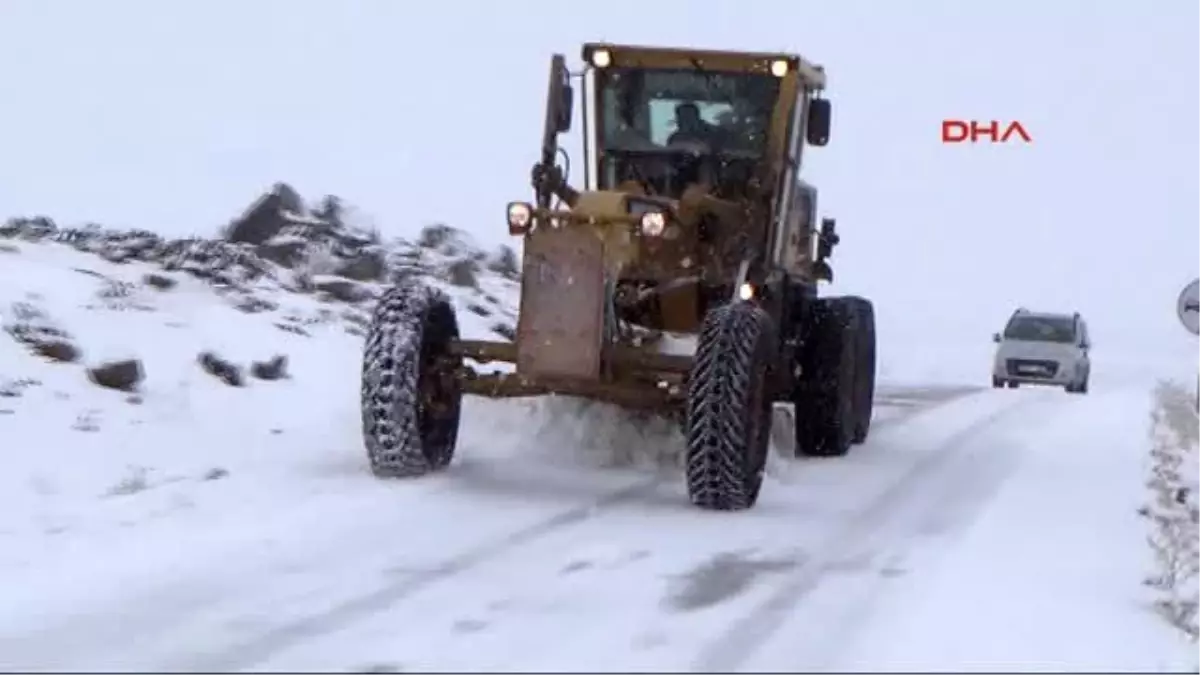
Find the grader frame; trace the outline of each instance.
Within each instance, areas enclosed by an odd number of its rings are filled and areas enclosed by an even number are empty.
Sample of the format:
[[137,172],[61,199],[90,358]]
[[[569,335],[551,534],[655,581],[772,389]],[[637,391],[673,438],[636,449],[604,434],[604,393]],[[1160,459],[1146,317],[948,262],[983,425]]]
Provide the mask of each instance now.
[[[799,214],[780,198],[788,194],[798,171],[802,133],[810,145],[824,145],[828,134],[828,102],[818,96],[826,84],[823,70],[796,55],[587,44],[582,49],[585,71],[571,75],[561,55],[552,58],[541,159],[534,169],[552,167],[559,151],[557,137],[571,128],[575,79],[582,83],[585,184],[582,192],[552,181],[535,182],[535,203],[513,202],[508,207],[509,230],[524,241],[519,318],[515,342],[456,340],[449,346],[452,356],[481,362],[515,363],[515,372],[483,374],[466,365],[459,373],[463,392],[492,398],[561,394],[665,413],[682,409],[692,356],[661,350],[670,333],[693,334],[698,330],[710,295],[725,300],[738,293],[765,302],[761,288],[779,284],[781,274],[815,289],[816,279],[829,276],[824,260],[836,240],[830,221],[822,237],[814,236],[810,214]],[[598,70],[680,69],[721,74],[770,73],[779,79],[762,157],[756,164],[743,200],[720,199],[706,186],[693,186],[675,198],[654,197],[626,184],[616,185],[597,174],[596,186],[590,185],[594,166],[588,150],[604,151],[595,134],[605,114],[598,94],[590,107],[586,96],[589,75],[594,92]],[[641,331],[635,336],[618,330],[617,284],[631,277],[656,281],[650,289],[659,325],[674,331]],[[738,233],[738,251],[705,255],[698,252],[694,232],[711,222]],[[645,227],[647,210],[661,213],[666,236],[649,234]],[[552,208],[553,195],[569,203]]]

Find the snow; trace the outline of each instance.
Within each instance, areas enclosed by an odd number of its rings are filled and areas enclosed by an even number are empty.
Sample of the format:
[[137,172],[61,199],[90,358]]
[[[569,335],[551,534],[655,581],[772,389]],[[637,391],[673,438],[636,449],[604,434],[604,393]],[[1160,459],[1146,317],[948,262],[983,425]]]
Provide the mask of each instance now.
[[695,355],[696,343],[694,336],[664,332],[656,343],[656,350],[661,354],[677,356],[691,356]]
[[299,225],[328,226],[328,221],[310,214],[304,213],[300,213],[286,209],[281,208],[280,211],[282,216],[291,223]]
[[[688,506],[678,468],[681,439],[671,425],[572,400],[466,401],[457,459],[445,473],[413,481],[379,481],[370,476],[359,433],[358,392],[362,338],[352,331],[369,307],[327,302],[265,282],[220,294],[208,282],[140,262],[116,264],[60,244],[11,241],[18,251],[0,251],[0,319],[12,322],[11,303],[29,302],[83,349],[83,364],[49,363],[0,333],[0,393],[0,433],[0,574],[6,583],[0,610],[0,670],[493,670],[1086,670],[1195,668],[1194,648],[1157,614],[1144,579],[1154,573],[1144,518],[1153,380],[1097,373],[1088,397],[1040,389],[985,390],[991,343],[960,358],[947,346],[924,374],[911,362],[884,362],[872,437],[844,458],[801,461],[772,454],[759,506],[740,514],[702,513]],[[475,290],[432,281],[454,298],[464,337],[495,339],[493,323],[514,321],[516,283],[484,271]],[[241,365],[285,353],[291,377],[230,388],[197,367],[196,356],[207,349]],[[133,395],[89,384],[82,366],[131,355],[143,360],[147,378]],[[470,241],[451,236],[453,251],[421,248],[417,257],[434,269],[472,251]],[[140,283],[148,270],[172,277],[178,285],[162,292]],[[249,294],[273,307],[253,314],[236,308]],[[889,352],[936,353],[928,340]]]
[[[978,504],[948,503],[944,509],[983,508],[976,518],[960,513],[942,513],[931,546],[902,542],[899,553],[919,563],[900,578],[848,653],[857,655],[840,665],[866,672],[882,669],[1026,672],[1034,670],[1120,672],[1177,670],[1195,666],[1195,659],[1186,660],[1149,605],[1143,588],[1131,581],[1143,578],[1151,567],[1150,551],[1143,545],[1147,530],[1136,509],[1146,500],[1140,480],[1146,447],[1144,426],[1128,424],[1128,411],[1147,408],[1148,393],[1135,389],[1119,389],[1025,411],[1022,422],[989,434],[990,452],[1006,456],[986,458],[989,485],[975,487],[970,498]],[[961,630],[948,630],[947,617],[961,616]],[[990,499],[979,490],[996,491]]]

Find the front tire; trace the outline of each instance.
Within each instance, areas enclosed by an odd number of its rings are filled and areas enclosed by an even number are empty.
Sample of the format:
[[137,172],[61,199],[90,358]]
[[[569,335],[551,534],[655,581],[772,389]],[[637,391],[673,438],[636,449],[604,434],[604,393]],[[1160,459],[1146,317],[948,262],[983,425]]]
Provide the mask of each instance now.
[[712,310],[705,316],[698,339],[696,353],[689,375],[686,421],[686,481],[690,501],[699,508],[724,511],[749,509],[756,503],[761,487],[769,445],[771,421],[771,370],[775,357],[775,332],[769,316],[752,302],[737,301]]
[[372,472],[378,477],[415,477],[445,468],[454,456],[461,414],[462,386],[457,377],[463,359],[450,355],[449,346],[460,336],[456,316],[450,298],[437,289],[419,284],[393,287],[384,293],[375,309],[366,338],[363,357],[361,391],[362,431]]

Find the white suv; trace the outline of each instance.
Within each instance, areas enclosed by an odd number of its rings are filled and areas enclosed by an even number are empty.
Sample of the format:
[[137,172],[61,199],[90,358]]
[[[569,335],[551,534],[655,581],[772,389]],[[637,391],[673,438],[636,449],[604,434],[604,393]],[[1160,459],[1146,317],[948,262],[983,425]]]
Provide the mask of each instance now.
[[1078,313],[1068,314],[1036,313],[1022,308],[1015,311],[1002,333],[995,334],[992,339],[998,344],[993,365],[992,386],[998,388],[1003,387],[1016,388],[1022,383],[1061,386],[1070,393],[1087,393],[1090,373],[1089,350],[1091,346],[1086,324]]

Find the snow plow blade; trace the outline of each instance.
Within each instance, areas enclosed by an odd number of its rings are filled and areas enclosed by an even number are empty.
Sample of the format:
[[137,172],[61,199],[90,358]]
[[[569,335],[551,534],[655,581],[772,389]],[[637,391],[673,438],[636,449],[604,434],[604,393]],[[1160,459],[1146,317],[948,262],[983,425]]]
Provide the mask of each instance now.
[[605,250],[602,240],[586,227],[550,228],[526,239],[521,290],[515,361],[518,371],[526,376],[576,379],[593,381],[600,378],[603,358],[604,312],[605,296],[603,263]]

